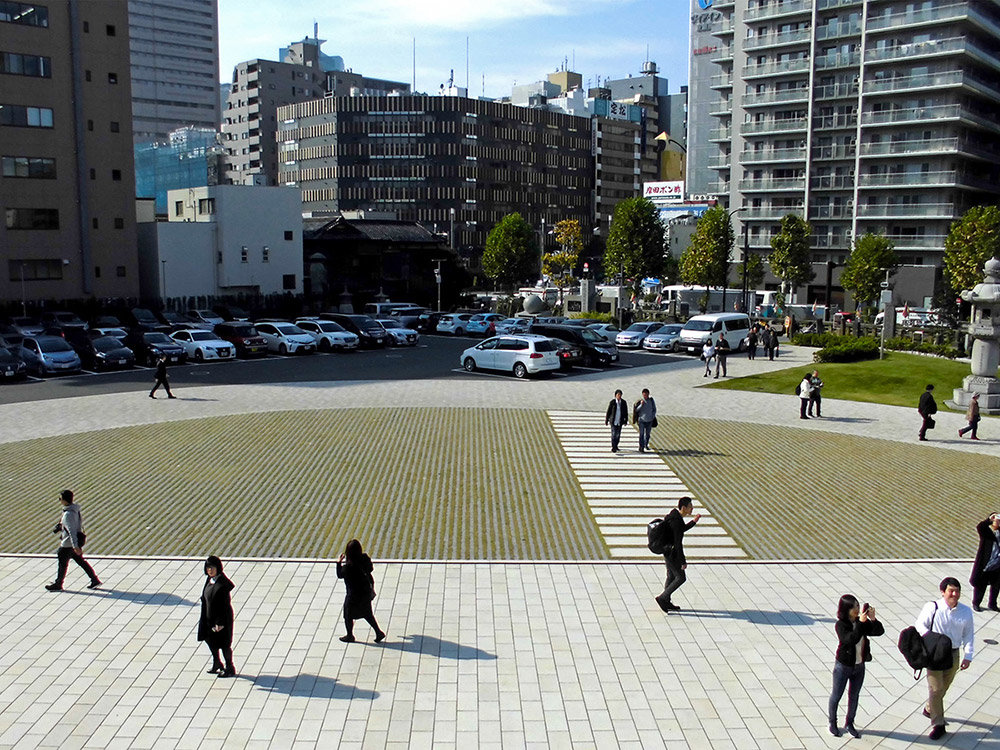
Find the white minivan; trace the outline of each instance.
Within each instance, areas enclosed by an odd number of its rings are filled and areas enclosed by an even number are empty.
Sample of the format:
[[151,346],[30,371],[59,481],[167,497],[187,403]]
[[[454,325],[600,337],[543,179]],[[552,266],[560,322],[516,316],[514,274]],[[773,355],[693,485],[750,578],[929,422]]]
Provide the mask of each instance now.
[[687,321],[680,333],[677,346],[691,353],[700,353],[705,342],[710,338],[714,341],[718,339],[718,334],[722,331],[727,342],[733,351],[743,351],[746,346],[746,339],[749,333],[750,321],[748,315],[741,313],[714,313],[694,316]]

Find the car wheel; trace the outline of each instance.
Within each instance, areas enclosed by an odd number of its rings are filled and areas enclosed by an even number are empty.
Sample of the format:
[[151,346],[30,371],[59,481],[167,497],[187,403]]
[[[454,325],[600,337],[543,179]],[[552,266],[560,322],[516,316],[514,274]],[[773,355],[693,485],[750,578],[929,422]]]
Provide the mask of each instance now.
[[672,344],[671,351],[673,353],[678,353],[679,351],[679,346],[677,342],[676,341]]
[[320,340],[318,348],[320,352],[327,352],[331,351],[331,345],[329,339],[324,338]]
[[524,364],[520,362],[516,362],[513,368],[513,373],[516,378],[522,379],[527,376],[527,370]]
[[475,361],[472,357],[468,357],[464,359],[463,365],[464,369],[468,372],[474,372],[476,369],[476,365]]
[[283,355],[287,355],[287,349],[286,345],[283,343],[279,345],[279,354]]
[[746,351],[746,343],[744,339],[741,339],[739,343],[738,342],[737,352],[741,353],[745,351]]
[[199,347],[195,352],[194,357],[197,362],[204,362],[204,353]]
[[582,366],[590,368],[597,367],[598,363],[596,359],[593,355],[588,353],[583,356]]
[[464,330],[461,328],[456,328],[454,335],[456,336],[460,336],[464,334]]

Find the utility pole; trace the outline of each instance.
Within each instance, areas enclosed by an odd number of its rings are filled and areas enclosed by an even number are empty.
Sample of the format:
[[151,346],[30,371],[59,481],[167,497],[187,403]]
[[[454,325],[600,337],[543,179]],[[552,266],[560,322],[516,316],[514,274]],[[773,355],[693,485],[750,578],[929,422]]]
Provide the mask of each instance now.
[[881,300],[883,311],[883,324],[880,343],[880,353],[879,360],[884,359],[886,332],[889,325],[889,314],[893,316],[892,320],[893,326],[895,323],[895,309],[892,298],[892,292],[889,286],[889,280],[890,270],[886,268],[886,274],[885,279],[881,284]]
[[744,221],[743,230],[743,249],[742,298],[743,312],[749,314],[748,293],[749,289],[748,278],[749,237],[749,224]]
[[434,272],[438,292],[437,297],[437,311],[441,311],[442,297],[442,286],[441,263],[448,259],[442,259],[432,259],[432,262],[438,263],[435,269]]

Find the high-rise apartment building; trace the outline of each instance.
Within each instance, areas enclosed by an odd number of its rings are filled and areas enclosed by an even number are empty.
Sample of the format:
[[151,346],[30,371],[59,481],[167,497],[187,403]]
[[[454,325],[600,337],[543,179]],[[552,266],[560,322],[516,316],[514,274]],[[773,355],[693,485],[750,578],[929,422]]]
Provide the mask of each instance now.
[[814,260],[842,262],[856,238],[869,231],[891,237],[904,265],[939,265],[949,225],[973,205],[996,203],[1000,192],[1000,125],[996,116],[1000,106],[1000,6],[980,0],[772,0],[716,2],[711,6],[723,16],[714,32],[718,42],[711,124],[700,121],[698,128],[714,132],[715,154],[710,165],[731,207],[745,206],[738,219],[749,224],[751,247],[767,248],[782,216],[791,212],[807,217],[813,228]]
[[234,69],[232,82],[222,119],[222,139],[229,158],[225,180],[229,184],[260,185],[276,185],[278,177],[278,156],[275,134],[278,126],[277,109],[284,105],[323,98],[324,96],[383,95],[409,92],[409,84],[372,78],[343,69],[343,59],[321,53],[322,39],[308,37],[282,49],[282,62],[255,59],[238,64]]
[[373,211],[392,212],[399,220],[416,221],[440,231],[453,230],[456,248],[483,247],[489,230],[504,216],[515,211],[540,230],[563,219],[578,219],[587,233],[592,225],[592,138],[590,120],[556,112],[459,97],[406,95],[333,97],[289,105],[279,108],[280,184],[301,187],[304,210],[316,212]]
[[0,301],[70,300],[91,297],[135,297],[138,291],[135,190],[133,164],[128,13],[124,3],[53,0],[44,3],[3,1],[0,5],[0,203],[4,220],[0,228]]
[[169,132],[188,126],[218,130],[220,118],[218,88],[219,48],[217,0],[127,0],[131,64],[133,123],[134,140],[136,144],[155,141],[167,141]]

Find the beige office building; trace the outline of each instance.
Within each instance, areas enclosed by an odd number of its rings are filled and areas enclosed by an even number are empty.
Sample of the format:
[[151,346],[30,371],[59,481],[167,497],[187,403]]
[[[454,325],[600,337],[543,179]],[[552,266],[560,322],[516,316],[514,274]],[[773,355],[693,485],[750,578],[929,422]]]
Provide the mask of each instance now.
[[0,9],[0,205],[5,220],[0,227],[0,300],[15,310],[23,303],[137,296],[138,287],[127,5],[123,2],[81,2],[77,0],[51,0],[45,3],[1,2]]

